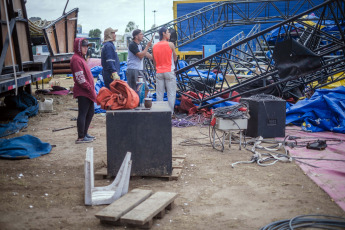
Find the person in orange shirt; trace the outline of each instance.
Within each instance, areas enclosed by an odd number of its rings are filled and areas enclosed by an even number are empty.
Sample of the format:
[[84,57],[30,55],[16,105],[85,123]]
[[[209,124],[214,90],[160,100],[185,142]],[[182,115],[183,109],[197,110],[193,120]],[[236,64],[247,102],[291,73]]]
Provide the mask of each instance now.
[[156,69],[156,87],[157,101],[163,101],[163,97],[166,88],[169,105],[171,109],[172,113],[174,113],[174,108],[176,97],[176,77],[174,71],[175,67],[174,63],[178,59],[175,50],[175,45],[171,42],[169,42],[170,37],[170,33],[168,29],[162,26],[159,31],[160,42],[156,43],[153,47],[153,54],[154,62]]

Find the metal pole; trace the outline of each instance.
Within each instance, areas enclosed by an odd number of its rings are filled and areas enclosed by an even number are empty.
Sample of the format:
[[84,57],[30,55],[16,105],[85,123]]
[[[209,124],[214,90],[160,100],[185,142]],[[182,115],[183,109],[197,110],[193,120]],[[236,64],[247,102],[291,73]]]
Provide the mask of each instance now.
[[145,0],[144,1],[144,31],[146,31],[145,28]]
[[154,14],[154,27],[156,27],[155,13],[158,11],[154,10],[152,11]]
[[67,0],[64,10],[62,15],[65,15],[65,13],[67,6],[69,2],[69,0]]
[[[6,22],[8,31],[9,41],[9,45],[11,53],[12,64],[14,73],[15,85],[15,94],[17,97],[18,93],[18,90],[17,77],[15,65],[14,58],[14,54],[12,44],[12,35],[10,31],[9,19],[8,15],[7,6],[6,0],[4,0],[4,7],[6,19]],[[21,54],[17,54],[15,55],[19,55]]]

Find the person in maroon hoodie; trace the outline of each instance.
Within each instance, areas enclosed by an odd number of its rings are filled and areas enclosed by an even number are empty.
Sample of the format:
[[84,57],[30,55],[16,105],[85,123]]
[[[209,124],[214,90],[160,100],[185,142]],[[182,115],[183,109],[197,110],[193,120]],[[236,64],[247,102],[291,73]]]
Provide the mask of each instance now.
[[85,60],[89,44],[85,38],[76,38],[74,42],[74,54],[71,59],[70,64],[71,69],[73,74],[74,86],[73,90],[74,98],[78,98],[78,115],[77,122],[78,138],[75,142],[76,144],[83,143],[88,143],[93,141],[95,137],[88,134],[88,129],[94,114],[94,102],[96,102],[96,95],[94,83],[94,79],[90,69],[87,64]]

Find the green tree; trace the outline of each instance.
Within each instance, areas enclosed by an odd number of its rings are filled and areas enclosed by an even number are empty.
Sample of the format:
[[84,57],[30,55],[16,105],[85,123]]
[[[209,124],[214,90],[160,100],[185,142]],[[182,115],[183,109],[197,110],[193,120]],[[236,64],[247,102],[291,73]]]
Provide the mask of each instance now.
[[92,38],[99,38],[100,37],[102,32],[101,31],[101,30],[97,28],[98,29],[93,29],[89,31],[89,37]]
[[134,24],[136,23],[132,21],[129,21],[126,27],[125,32],[129,32],[133,31],[133,30],[138,28],[138,25]]

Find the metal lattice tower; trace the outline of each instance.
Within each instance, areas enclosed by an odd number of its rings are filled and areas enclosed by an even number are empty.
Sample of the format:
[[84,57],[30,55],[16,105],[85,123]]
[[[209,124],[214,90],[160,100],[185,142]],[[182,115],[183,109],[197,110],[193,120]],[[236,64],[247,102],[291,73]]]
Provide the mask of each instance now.
[[[193,64],[180,69],[176,71],[179,93],[191,98],[194,103],[198,103],[200,108],[206,107],[238,97],[259,93],[266,93],[279,96],[284,98],[295,97],[305,94],[306,88],[316,89],[340,80],[345,79],[345,38],[344,31],[345,15],[344,11],[345,7],[344,1],[338,0],[329,0],[300,14],[290,18],[249,37],[243,39],[216,53]],[[273,56],[279,57],[284,52],[274,54],[275,49],[272,44],[293,44],[299,47],[286,54],[289,60],[283,65],[276,63]],[[321,30],[326,20],[330,20],[335,30]],[[302,51],[314,57],[293,61],[301,55],[297,54]],[[311,64],[312,60],[317,60],[315,68],[305,68]],[[188,73],[193,70],[197,76],[190,77]],[[311,13],[315,13],[315,18],[305,18]],[[193,91],[197,96],[192,97],[187,91]],[[277,31],[277,35],[272,38],[271,31]],[[244,69],[252,74],[242,74]],[[234,81],[230,83],[228,76],[232,77]],[[218,97],[222,97],[220,101],[213,100]],[[243,50],[242,46],[247,46],[248,50]],[[265,56],[257,56],[259,52]],[[239,95],[234,95],[235,90]],[[210,76],[215,73],[215,77]]]
[[[222,1],[213,3],[193,12],[189,13],[157,27],[151,29],[145,32],[144,36],[147,41],[151,40],[152,36],[162,27],[173,29],[176,33],[176,37],[174,41],[176,48],[181,47],[213,31],[223,27],[227,27],[245,25],[250,25],[270,23],[277,23],[285,20],[303,12],[305,8],[311,8],[323,1],[317,0],[238,0],[234,1]],[[153,86],[155,86],[155,72],[153,64],[151,61],[145,58],[144,64],[145,66],[145,75],[149,83]],[[145,40],[143,44],[145,47]]]

